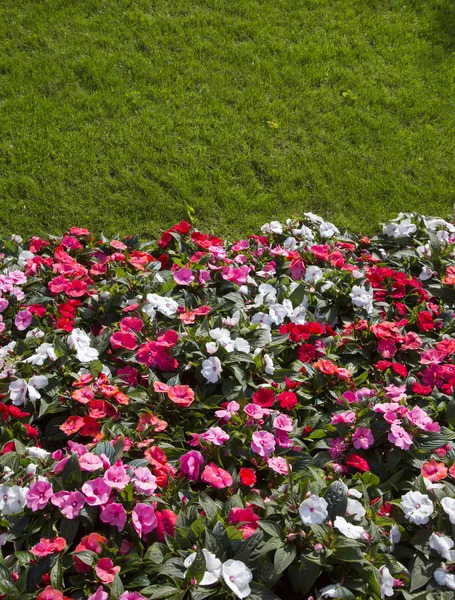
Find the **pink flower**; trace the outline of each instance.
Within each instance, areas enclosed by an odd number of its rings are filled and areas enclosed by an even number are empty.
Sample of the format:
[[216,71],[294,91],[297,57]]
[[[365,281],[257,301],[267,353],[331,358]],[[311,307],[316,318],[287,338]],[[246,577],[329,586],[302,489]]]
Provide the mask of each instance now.
[[224,267],[221,273],[222,278],[226,280],[234,283],[240,286],[247,283],[250,267],[245,265],[237,268],[233,268],[229,266]]
[[90,453],[86,453],[81,455],[78,460],[81,470],[91,472],[99,469],[103,467],[103,462],[99,456]]
[[83,484],[82,489],[83,494],[85,495],[87,504],[93,506],[103,505],[107,503],[112,492],[112,488],[101,478],[97,478]]
[[374,442],[374,438],[372,433],[370,429],[363,427],[358,427],[352,436],[352,440],[353,444],[356,449],[368,449]]
[[254,433],[252,437],[251,448],[257,454],[262,457],[267,457],[271,455],[275,449],[276,445],[275,441],[275,437],[270,433],[266,431],[259,431]]
[[385,387],[386,393],[387,398],[398,402],[403,399],[407,399],[406,389],[406,385],[398,386],[392,384]]
[[200,438],[217,446],[220,446],[230,439],[229,435],[223,431],[220,427],[211,427],[204,433],[199,436]]
[[220,419],[224,419],[225,421],[229,421],[232,417],[232,416],[236,414],[240,408],[240,406],[237,402],[233,401],[232,401],[227,404],[227,405],[225,409],[215,411],[215,415]]
[[120,566],[115,566],[110,558],[101,558],[95,567],[96,574],[101,581],[106,584],[109,584],[113,582],[116,574],[120,572]]
[[273,426],[278,430],[287,432],[291,432],[293,429],[293,423],[292,419],[288,416],[283,414],[280,414],[275,418],[273,422]]
[[125,591],[120,595],[119,600],[148,600],[138,592],[133,592]]
[[278,446],[282,448],[292,448],[293,444],[292,440],[288,436],[287,432],[281,430],[277,430],[276,433],[275,437],[275,441]]
[[23,310],[25,311],[20,311],[17,315],[15,319],[15,324],[16,328],[20,331],[23,331],[29,327],[32,321],[32,313],[27,310]]
[[390,358],[394,356],[397,352],[397,348],[394,341],[390,339],[381,339],[378,343],[378,351],[383,358]]
[[134,469],[134,475],[133,484],[136,491],[146,494],[151,495],[156,490],[157,486],[156,482],[156,478],[147,467],[138,467]]
[[47,481],[38,481],[29,488],[26,494],[27,506],[29,508],[34,512],[43,509],[47,504],[53,493],[52,485]]
[[110,343],[113,349],[123,349],[134,350],[138,347],[136,336],[129,332],[120,331],[113,334],[110,339]]
[[200,467],[204,462],[203,455],[199,451],[193,450],[188,452],[180,458],[180,463],[182,472],[186,475],[189,480],[193,481],[197,481],[199,477]]
[[282,457],[272,457],[274,458],[269,458],[267,461],[268,466],[277,473],[281,475],[287,475],[288,473],[288,466],[285,459]]
[[47,556],[51,554],[58,553],[63,550],[66,546],[66,540],[61,537],[55,537],[50,539],[43,538],[34,546],[30,550],[31,553],[40,558]]
[[117,527],[119,531],[123,531],[126,521],[127,516],[122,504],[113,502],[105,506],[101,506],[100,520],[103,522]]
[[245,406],[244,410],[247,415],[251,418],[255,420],[259,420],[263,418],[264,414],[264,410],[259,406],[257,404],[251,403]]
[[60,509],[60,510],[65,517],[71,520],[78,516],[85,503],[85,496],[78,491],[69,492],[67,491],[61,491],[53,495],[50,499],[52,504]]
[[348,426],[353,424],[355,420],[355,413],[352,411],[342,411],[344,412],[334,414],[331,420],[331,424],[334,425],[339,424],[343,424]]
[[102,586],[99,586],[96,591],[95,593],[90,596],[89,596],[87,600],[108,600],[108,595],[105,591],[104,593]]
[[410,423],[416,426],[420,429],[428,431],[434,431],[439,432],[440,428],[439,424],[433,422],[429,415],[424,410],[417,406],[412,409],[412,410],[407,412],[406,416]]
[[123,489],[129,484],[130,478],[127,473],[126,470],[122,464],[117,463],[108,469],[104,474],[104,479],[108,485],[112,488],[119,490]]
[[212,462],[206,466],[201,476],[201,480],[215,488],[220,489],[228,487],[232,485],[232,478],[229,473]]
[[408,450],[412,444],[413,440],[409,433],[399,425],[393,424],[391,427],[391,431],[388,436],[388,440],[396,446],[404,450]]
[[179,285],[188,285],[192,283],[190,282],[193,282],[195,278],[192,274],[191,270],[187,268],[182,268],[174,272],[174,281]]
[[141,539],[145,538],[147,534],[154,530],[157,526],[157,520],[154,509],[150,504],[138,503],[132,511],[132,522],[135,529]]
[[336,438],[328,440],[329,449],[327,450],[333,459],[338,458],[344,453],[347,447],[342,437],[338,437]]

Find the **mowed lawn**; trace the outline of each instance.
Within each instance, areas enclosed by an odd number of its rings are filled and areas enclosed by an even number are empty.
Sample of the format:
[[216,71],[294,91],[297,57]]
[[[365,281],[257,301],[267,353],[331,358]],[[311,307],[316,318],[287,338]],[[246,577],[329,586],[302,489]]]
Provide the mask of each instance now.
[[453,214],[455,155],[455,17],[453,0],[13,0],[0,0],[0,233],[40,234],[62,232],[72,224],[110,233],[152,235],[192,212],[197,227],[220,234],[239,236],[254,232],[263,222],[312,210],[344,227],[371,232],[379,222],[405,209],[446,216]]

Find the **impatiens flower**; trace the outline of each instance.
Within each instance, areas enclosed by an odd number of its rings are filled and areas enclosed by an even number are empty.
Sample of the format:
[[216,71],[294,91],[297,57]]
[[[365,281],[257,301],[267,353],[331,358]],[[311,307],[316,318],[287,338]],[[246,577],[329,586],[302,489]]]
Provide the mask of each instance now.
[[292,420],[289,416],[280,414],[276,417],[273,422],[273,426],[278,430],[284,431],[287,432],[291,432],[293,429],[293,422]]
[[134,527],[140,538],[144,538],[157,527],[157,520],[154,509],[150,504],[138,503],[134,508],[132,512],[132,522]]
[[449,536],[439,535],[432,533],[430,537],[429,542],[430,548],[434,550],[439,554],[445,559],[449,561],[455,561],[455,553],[452,549],[455,544],[453,540]]
[[323,523],[328,517],[328,510],[327,512],[328,505],[325,499],[316,495],[312,495],[302,502],[299,507],[299,512],[302,522],[306,525]]
[[394,579],[391,574],[389,570],[386,566],[382,566],[379,570],[380,576],[380,588],[381,598],[389,597],[394,595],[394,588],[393,590],[394,583]]
[[102,586],[99,586],[94,594],[90,595],[87,600],[108,600],[109,596],[105,591],[104,593]]
[[195,396],[194,391],[187,385],[176,385],[176,386],[168,388],[167,393],[170,400],[175,404],[182,407],[186,408],[190,406],[194,400]]
[[346,516],[352,516],[355,521],[360,521],[364,517],[366,513],[365,509],[360,502],[352,498],[348,498],[347,503]]
[[105,523],[109,524],[116,527],[119,531],[123,531],[126,521],[127,516],[122,504],[113,502],[105,506],[102,506],[100,516],[100,520]]
[[401,426],[396,424],[392,424],[390,433],[388,435],[388,440],[396,446],[404,450],[408,450],[412,444],[413,440],[410,434]]
[[274,436],[270,433],[266,431],[259,431],[254,433],[253,433],[251,445],[251,449],[261,457],[268,457],[274,452],[276,444]]
[[127,473],[125,467],[121,464],[117,464],[107,469],[103,477],[105,481],[111,488],[119,490],[123,489],[129,484],[130,478]]
[[147,600],[145,597],[138,592],[134,592],[126,591],[119,596],[119,600]]
[[[202,579],[199,583],[199,585],[204,586],[211,585],[219,580],[221,576],[222,567],[222,563],[215,555],[204,548],[202,550],[206,563],[206,570]],[[196,552],[195,552],[188,555],[188,556],[184,561],[184,565],[187,570],[193,563],[196,557]]]
[[20,311],[17,315],[15,319],[15,324],[16,328],[20,331],[23,331],[29,327],[32,321],[32,313],[27,310],[23,310],[25,311]]
[[40,558],[42,558],[51,554],[61,552],[66,546],[66,540],[61,537],[56,537],[49,539],[43,538],[34,546],[30,550],[31,553]]
[[292,410],[298,403],[297,397],[295,393],[291,391],[284,391],[279,394],[276,398],[281,408],[285,410]]
[[228,487],[232,485],[232,478],[229,473],[212,462],[206,466],[201,476],[201,480],[215,488],[220,489]]
[[447,467],[443,463],[439,463],[434,460],[430,460],[423,464],[421,470],[422,476],[426,478],[432,482],[437,482],[447,477],[448,471]]
[[210,383],[215,383],[219,380],[222,370],[221,363],[218,357],[211,357],[203,361],[202,366],[202,374],[206,380]]
[[113,561],[109,558],[101,558],[98,562],[95,567],[95,572],[99,579],[105,584],[109,584],[113,582],[115,577],[120,571],[120,566],[114,566]]
[[441,505],[444,511],[449,517],[450,522],[455,525],[455,498],[446,497],[441,500]]
[[273,406],[275,399],[275,394],[272,389],[264,388],[259,388],[253,395],[252,399],[253,403],[263,408],[268,408]]
[[10,486],[4,484],[0,486],[0,513],[4,516],[14,515],[20,513],[27,503],[26,498],[27,489],[16,485]]
[[103,463],[102,459],[98,456],[90,453],[86,453],[78,457],[79,467],[80,465],[81,470],[91,472],[98,470],[103,467]]
[[255,472],[251,469],[243,467],[242,467],[239,472],[239,476],[240,478],[241,484],[246,486],[251,487],[256,483],[256,477]]
[[286,462],[285,458],[281,457],[272,457],[267,460],[268,465],[272,470],[281,475],[287,475],[290,467]]
[[36,597],[36,600],[72,600],[63,594],[63,593],[55,589],[49,585]]
[[224,430],[219,427],[212,427],[198,437],[216,446],[221,446],[231,438]]
[[253,580],[253,575],[249,568],[241,561],[231,559],[222,564],[222,575],[226,584],[238,598],[243,599],[250,595],[251,591],[249,584]]
[[168,509],[163,510],[154,512],[157,519],[157,524],[156,531],[157,539],[161,542],[165,540],[165,533],[173,538],[174,532],[176,522],[178,517],[175,513]]
[[338,584],[331,584],[327,586],[326,586],[320,590],[319,591],[320,594],[322,598],[342,598],[343,596],[343,592]]
[[175,282],[179,285],[188,285],[192,283],[193,282],[195,278],[192,274],[191,270],[187,268],[182,268],[174,272],[174,278]]
[[53,493],[52,485],[47,481],[43,480],[39,480],[32,485],[26,492],[25,496],[27,503],[27,507],[31,509],[34,513],[35,511],[43,509],[48,503]]
[[120,349],[121,350],[125,349],[130,350],[135,350],[138,345],[136,336],[130,332],[120,331],[113,334],[110,339],[110,344],[114,350]]
[[77,491],[70,492],[66,491],[62,491],[56,493],[51,496],[50,500],[53,505],[59,508],[63,515],[69,520],[76,518],[79,514],[85,503],[85,496],[81,493]]
[[363,427],[358,427],[352,436],[352,440],[353,446],[357,449],[368,449],[374,442],[374,438],[372,433],[370,429]]
[[339,424],[348,425],[346,426],[352,425],[355,421],[356,416],[354,412],[352,411],[342,411],[344,412],[334,414],[331,420],[331,424],[334,425]]
[[368,534],[362,527],[353,525],[348,522],[343,517],[337,516],[334,522],[334,527],[340,531],[343,535],[351,539],[362,539],[366,541],[368,540]]
[[455,575],[449,572],[443,567],[442,567],[435,570],[434,575],[435,580],[438,585],[447,587],[450,589],[455,591]]
[[45,388],[48,384],[48,378],[44,376],[34,376],[29,379],[28,383],[23,379],[18,379],[10,383],[9,388],[11,402],[16,406],[21,406],[25,404],[27,395],[32,402],[42,397],[38,390]]
[[149,495],[153,494],[157,487],[156,478],[150,471],[147,467],[138,467],[134,469],[133,487],[137,491]]
[[189,480],[193,481],[197,481],[199,478],[200,465],[204,464],[204,459],[202,454],[199,451],[193,450],[187,453],[180,458],[180,463],[182,472],[186,475]]
[[107,503],[109,499],[112,492],[112,488],[101,478],[97,478],[93,480],[90,480],[83,484],[82,488],[82,492],[85,496],[85,500],[90,506],[94,506],[103,505]]
[[[419,525],[425,525],[428,521],[434,510],[434,505],[428,496],[416,491],[411,491],[402,496],[401,501],[401,507],[406,518],[412,523]],[[449,498],[444,498],[441,502],[444,509],[444,501]]]

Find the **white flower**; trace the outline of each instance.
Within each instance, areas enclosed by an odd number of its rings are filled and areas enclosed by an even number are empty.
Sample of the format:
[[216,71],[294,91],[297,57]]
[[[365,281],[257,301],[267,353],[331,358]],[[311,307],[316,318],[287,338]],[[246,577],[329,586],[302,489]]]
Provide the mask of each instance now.
[[89,335],[84,331],[79,328],[74,328],[70,335],[68,336],[67,341],[69,347],[77,350],[80,348],[90,347],[90,343],[91,343]]
[[338,529],[342,534],[351,539],[365,539],[367,533],[362,527],[353,525],[347,522],[345,518],[337,516],[334,522],[334,527]]
[[340,586],[337,584],[331,584],[327,586],[318,591],[324,599],[324,597],[333,598],[341,598],[343,595],[342,591],[340,590]]
[[52,344],[47,343],[43,343],[36,349],[36,353],[23,361],[38,366],[42,366],[47,358],[54,362],[57,358]]
[[406,518],[412,523],[419,525],[427,524],[434,509],[433,503],[428,496],[416,491],[416,492],[411,491],[402,496],[401,502],[401,506]]
[[303,238],[309,242],[313,242],[314,240],[313,231],[312,233],[311,229],[304,225],[299,229],[292,229],[292,232],[294,236]]
[[37,468],[37,465],[33,463],[29,463],[29,464],[26,469],[26,471],[27,475],[31,476],[35,476]]
[[328,222],[324,222],[320,225],[319,229],[320,235],[325,238],[327,238],[331,237],[340,233],[336,226],[332,223]]
[[391,543],[391,547],[390,551],[393,551],[395,547],[395,544],[399,543],[401,539],[401,533],[397,524],[394,524],[391,528],[391,529],[389,533],[389,539]]
[[309,283],[315,283],[322,278],[323,274],[321,269],[316,266],[312,265],[308,267],[307,268],[305,274],[304,280]]
[[270,327],[273,323],[273,321],[271,317],[267,314],[262,312],[258,312],[253,315],[251,319],[251,324],[254,324],[259,323]]
[[239,323],[240,319],[240,310],[239,312],[238,310],[233,313],[232,317],[227,317],[222,320],[224,326],[234,327],[235,326]]
[[444,484],[440,483],[435,483],[429,480],[428,478],[424,477],[423,476],[423,481],[427,490],[442,489],[444,488]]
[[353,305],[360,308],[364,308],[367,312],[367,313],[371,313],[373,309],[373,290],[368,291],[364,286],[356,286],[356,285],[352,287],[352,291],[350,295]]
[[393,596],[394,592],[393,588],[394,580],[389,570],[386,566],[382,566],[379,570],[380,574],[380,586],[381,598],[384,598],[386,596]]
[[175,315],[178,309],[179,304],[171,298],[167,297],[163,297],[153,293],[154,294],[147,294],[146,298],[148,303],[143,306],[142,311],[146,313],[150,318],[154,318],[155,314],[155,310],[169,317],[171,317]]
[[352,489],[350,489],[347,491],[347,495],[355,498],[359,499],[363,497],[363,494],[358,490],[354,488]]
[[360,502],[354,499],[348,498],[347,503],[347,509],[346,514],[353,517],[355,521],[361,521],[362,517],[364,517],[366,513],[365,509]]
[[211,357],[203,361],[202,366],[202,374],[209,383],[215,383],[219,380],[221,371],[222,371],[221,363],[218,357]]
[[50,452],[47,451],[41,448],[35,447],[28,447],[27,449],[26,447],[27,454],[31,457],[35,458],[44,459],[43,460],[50,456]]
[[264,357],[263,357],[265,365],[264,369],[265,373],[270,374],[268,375],[273,375],[275,369],[272,358],[267,354],[264,354]]
[[[218,581],[221,577],[222,565],[221,561],[212,553],[205,549],[202,549],[202,552],[205,558],[206,564],[206,571],[199,585],[203,586],[210,585]],[[196,553],[194,552],[187,557],[184,562],[184,566],[188,569],[194,561],[196,557]]]
[[247,597],[252,592],[249,584],[253,578],[252,571],[241,561],[231,559],[222,564],[222,575],[225,582],[238,598],[242,599]]
[[299,508],[299,513],[302,521],[305,525],[314,524],[321,524],[328,517],[328,513],[327,509],[328,505],[325,499],[315,495],[313,495],[302,502]]
[[424,266],[419,276],[419,278],[421,281],[425,281],[433,277],[433,271],[430,267],[426,266]]
[[445,512],[449,517],[450,522],[455,525],[455,498],[446,497],[441,500],[441,504]]
[[209,342],[207,343],[206,344],[206,350],[208,354],[212,354],[216,353],[217,349],[217,344],[214,342]]
[[449,573],[443,568],[438,568],[434,573],[434,578],[438,585],[445,586],[452,590],[455,590],[455,575]]
[[442,535],[437,535],[433,532],[430,537],[429,542],[430,547],[447,560],[453,561],[455,553],[451,549],[455,546],[454,541],[450,537]]
[[28,489],[27,487],[22,488],[16,485],[11,486],[1,485],[0,488],[0,512],[5,516],[13,515],[20,513],[26,504],[26,500],[25,496]]
[[261,232],[265,233],[269,233],[271,232],[275,233],[280,234],[284,231],[283,230],[281,223],[278,221],[273,221],[270,223],[265,223],[261,228]]
[[250,344],[244,339],[240,337],[234,340],[234,349],[237,351],[249,354],[250,352]]
[[287,309],[281,304],[277,303],[271,305],[269,309],[269,314],[274,324],[279,325],[283,323],[287,315]]
[[11,402],[16,406],[23,406],[26,402],[27,393],[31,401],[41,398],[41,395],[38,390],[47,386],[48,382],[48,378],[44,376],[34,376],[30,378],[28,383],[23,379],[18,379],[10,383],[9,388]]
[[39,339],[43,338],[45,334],[44,331],[43,331],[38,328],[34,328],[34,329],[28,331],[26,335],[26,339]]
[[93,361],[98,359],[100,353],[95,348],[89,347],[78,348],[76,354],[79,361],[83,363],[89,363]]
[[224,339],[226,340],[230,340],[230,331],[226,329],[218,328],[216,328],[209,331],[209,334],[211,338],[219,342]]

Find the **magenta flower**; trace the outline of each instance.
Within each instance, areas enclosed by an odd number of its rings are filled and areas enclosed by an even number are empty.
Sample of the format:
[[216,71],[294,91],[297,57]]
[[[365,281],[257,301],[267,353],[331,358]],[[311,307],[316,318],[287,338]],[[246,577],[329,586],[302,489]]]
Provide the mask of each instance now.
[[335,459],[341,456],[345,451],[347,447],[342,437],[332,439],[328,440],[329,447],[328,451],[332,458]]
[[219,467],[213,462],[206,466],[201,476],[201,480],[215,488],[220,489],[225,488],[231,486],[233,481],[231,476],[228,472],[223,469]]
[[293,420],[289,416],[282,414],[280,414],[275,418],[273,422],[273,426],[278,430],[286,432],[291,432],[293,429]]
[[120,595],[119,600],[148,600],[138,592],[134,592],[126,591]]
[[130,478],[127,473],[123,465],[118,463],[111,467],[106,471],[104,475],[104,479],[109,486],[115,489],[120,490],[124,489],[128,485]]
[[200,467],[204,462],[203,455],[199,451],[193,450],[188,452],[180,458],[180,463],[182,472],[186,475],[189,480],[193,481],[197,481],[199,477]]
[[47,481],[38,481],[29,488],[26,494],[27,506],[29,508],[34,512],[43,509],[47,504],[53,493],[52,485]]
[[20,331],[23,331],[29,327],[32,321],[32,314],[27,310],[23,310],[25,311],[20,311],[17,315],[15,319],[15,324],[16,328]]
[[363,427],[358,427],[352,436],[352,440],[353,444],[356,449],[362,449],[367,450],[374,442],[374,438],[372,433],[370,429]]
[[101,506],[100,520],[105,523],[107,523],[118,528],[119,531],[123,531],[126,521],[127,517],[126,512],[122,504],[113,502],[105,506]]
[[67,491],[61,491],[53,495],[50,499],[52,504],[60,509],[60,510],[65,517],[71,520],[78,516],[85,503],[85,496],[78,491],[69,492]]
[[82,491],[85,496],[87,504],[91,506],[104,505],[109,501],[110,496],[112,492],[112,488],[101,478],[98,478],[87,482],[83,484]]
[[158,522],[155,513],[154,508],[150,505],[142,503],[138,503],[132,511],[132,522],[135,529],[141,539],[156,528]]
[[103,462],[99,456],[90,453],[86,453],[78,457],[79,466],[80,466],[81,470],[91,472],[99,469],[103,467]]
[[156,482],[156,478],[147,467],[139,467],[134,469],[134,475],[133,484],[136,491],[146,494],[151,495],[156,490],[157,486]]
[[108,595],[105,591],[104,593],[102,586],[99,586],[96,591],[95,593],[90,596],[89,596],[87,600],[108,600]]
[[412,444],[413,440],[411,436],[404,428],[396,424],[391,425],[391,430],[388,436],[388,440],[396,446],[404,450],[408,450]]
[[257,454],[262,457],[268,457],[274,452],[276,444],[274,436],[270,433],[266,431],[259,431],[254,433],[252,437],[251,448]]
[[195,278],[192,274],[191,270],[187,268],[182,268],[174,272],[174,281],[179,285],[187,285],[191,284],[194,280]]

